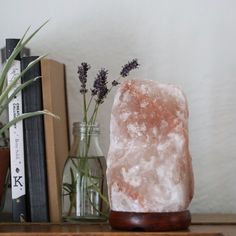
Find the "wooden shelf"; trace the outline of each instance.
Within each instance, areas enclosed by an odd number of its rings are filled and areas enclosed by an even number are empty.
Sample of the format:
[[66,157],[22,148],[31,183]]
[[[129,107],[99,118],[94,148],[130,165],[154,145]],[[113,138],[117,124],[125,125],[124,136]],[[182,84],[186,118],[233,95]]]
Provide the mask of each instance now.
[[192,224],[225,224],[229,224],[236,225],[236,214],[192,214]]
[[0,223],[0,236],[22,236],[27,234],[27,236],[37,235],[40,236],[47,235],[52,236],[56,235],[60,236],[73,236],[109,236],[107,235],[116,236],[123,236],[132,235],[139,236],[143,235],[150,236],[201,236],[222,236],[220,235],[235,236],[236,234],[236,225],[191,225],[189,230],[185,231],[167,232],[130,232],[118,231],[112,230],[108,224],[70,224],[66,223],[62,224],[32,224],[28,223],[20,224],[12,224]]
[[109,236],[107,235],[116,236],[125,236],[132,235],[139,236],[143,235],[150,236],[203,236],[236,236],[236,215],[214,214],[199,214],[192,216],[192,223],[188,231],[164,232],[130,232],[118,231],[112,230],[108,223],[96,223],[92,224],[88,223],[79,223],[81,224],[69,223],[56,224],[46,223],[42,224],[38,223],[0,223],[0,236],[21,236],[25,235],[30,236],[34,235],[41,236],[45,235],[54,236],[58,235],[59,236]]

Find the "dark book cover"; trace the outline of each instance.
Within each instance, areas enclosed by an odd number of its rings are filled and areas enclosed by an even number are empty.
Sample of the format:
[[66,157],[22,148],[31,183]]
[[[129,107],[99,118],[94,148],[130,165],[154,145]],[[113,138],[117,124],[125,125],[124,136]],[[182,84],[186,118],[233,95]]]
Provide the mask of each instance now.
[[[11,173],[11,178],[12,200],[12,211],[13,221],[18,222],[24,222],[26,219],[26,204],[25,193],[26,195],[25,186],[25,177],[24,154],[24,149],[22,121],[21,121],[16,124],[10,127],[9,131],[10,141],[10,153],[11,161],[10,159]],[[22,95],[20,91],[8,105],[9,120],[13,119],[18,115],[22,114]],[[7,74],[7,83],[9,84],[13,81],[15,77],[19,75],[21,70],[20,58],[20,54],[18,54],[12,64]],[[6,39],[6,53],[5,51],[6,59],[10,57],[14,49],[19,41],[19,39],[15,39],[9,38],[11,39]],[[21,81],[19,80],[16,85],[16,87],[20,85]],[[9,97],[12,92],[12,90],[9,94]]]
[[[26,189],[28,213],[31,222],[49,222],[48,203],[47,188],[46,165],[46,155],[44,135],[44,118],[41,114],[41,116],[37,116],[26,119],[23,121],[24,129],[23,127],[24,139],[25,162],[26,164]],[[25,113],[34,111],[43,110],[42,92],[41,77],[34,82],[28,86],[22,91],[23,105],[23,112]],[[40,62],[32,67],[22,78],[22,83],[28,81],[41,75]],[[21,66],[22,70],[26,68],[29,64],[38,57],[29,56],[31,57],[23,57],[21,61]]]

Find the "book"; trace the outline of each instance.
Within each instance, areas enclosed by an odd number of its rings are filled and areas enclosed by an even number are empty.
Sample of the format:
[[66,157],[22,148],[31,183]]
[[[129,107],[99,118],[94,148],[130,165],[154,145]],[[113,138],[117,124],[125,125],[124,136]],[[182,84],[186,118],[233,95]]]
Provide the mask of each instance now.
[[[12,198],[13,217],[13,221],[20,222],[25,221],[26,217],[26,207],[25,196],[26,192],[25,181],[24,153],[23,128],[23,122],[19,121],[14,125],[9,128],[10,146],[10,156],[11,176]],[[20,91],[12,100],[8,105],[8,109],[9,121],[22,114],[22,95]],[[21,68],[20,59],[20,55],[17,55],[10,68],[7,74],[7,83],[9,84],[13,81],[16,76],[20,74]],[[8,59],[19,41],[19,39],[6,39],[6,55]],[[10,97],[12,93],[21,82],[19,79],[14,88],[10,91],[9,95]]]
[[[46,168],[46,155],[44,137],[44,116],[41,115],[28,118],[23,121],[24,145],[25,158],[26,178],[26,191],[27,209],[30,222],[49,222],[48,207],[47,185]],[[43,110],[42,92],[41,77],[34,82],[22,90],[23,106],[23,113],[38,111],[39,110]],[[22,76],[22,83],[26,82],[41,75],[40,62],[38,62]],[[38,58],[34,56],[24,57],[21,60],[21,70],[23,70],[33,61]]]
[[58,62],[50,59],[42,59],[41,62],[42,88],[43,92],[43,104],[44,108],[52,112],[60,117],[60,119],[55,119],[49,116],[45,116],[44,118],[45,136],[46,154],[48,185],[49,208],[50,222],[57,223],[61,221],[61,190],[62,177],[64,165],[68,155],[69,145],[69,139],[67,109],[66,80],[65,82],[65,65]]
[[[1,66],[5,63],[7,59],[6,54],[6,47],[4,47],[0,49],[0,66]],[[30,48],[28,48],[24,47],[21,51],[20,53],[20,57],[30,56]]]

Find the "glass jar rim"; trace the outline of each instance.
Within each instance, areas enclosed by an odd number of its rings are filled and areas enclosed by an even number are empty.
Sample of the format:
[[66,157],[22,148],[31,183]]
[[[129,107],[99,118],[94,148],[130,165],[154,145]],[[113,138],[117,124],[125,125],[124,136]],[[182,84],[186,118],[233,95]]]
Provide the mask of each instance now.
[[96,134],[100,133],[100,127],[98,123],[96,122],[93,124],[88,124],[85,122],[74,122],[73,124],[73,128],[75,132],[78,132],[82,134]]

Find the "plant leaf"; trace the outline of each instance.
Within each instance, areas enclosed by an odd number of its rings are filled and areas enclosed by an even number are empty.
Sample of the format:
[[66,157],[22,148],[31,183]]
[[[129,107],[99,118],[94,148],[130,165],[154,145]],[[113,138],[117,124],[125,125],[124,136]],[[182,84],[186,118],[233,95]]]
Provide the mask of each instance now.
[[7,107],[10,102],[16,95],[16,94],[26,87],[33,83],[40,78],[41,78],[41,76],[37,76],[39,77],[36,77],[24,83],[17,87],[11,95],[11,96],[7,98],[3,105],[0,106],[0,116],[2,113]]
[[2,103],[7,97],[9,93],[14,87],[19,79],[31,68],[43,58],[47,56],[48,55],[43,55],[39,57],[30,63],[28,65],[20,74],[15,77],[12,81],[1,94],[0,97],[0,104],[2,104]]
[[7,73],[9,70],[12,64],[12,63],[16,57],[21,51],[28,42],[37,34],[40,29],[46,25],[49,21],[48,19],[45,23],[44,23],[39,27],[29,36],[25,39],[27,32],[29,31],[30,27],[28,27],[28,28],[21,39],[16,46],[11,55],[8,59],[2,70],[1,74],[0,75],[0,94],[2,93],[3,87],[6,77]]
[[40,115],[49,115],[55,118],[59,119],[60,118],[56,115],[52,113],[47,110],[43,110],[41,111],[37,111],[33,112],[23,113],[23,114],[16,117],[12,120],[10,121],[0,129],[0,135],[5,132],[8,128],[17,123],[17,122],[22,120],[28,118]]

